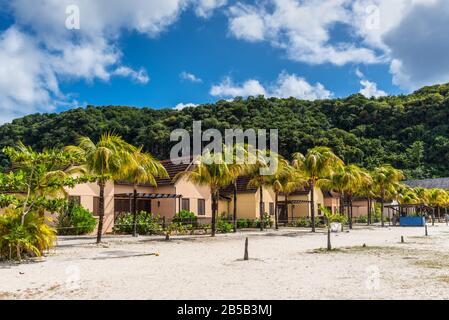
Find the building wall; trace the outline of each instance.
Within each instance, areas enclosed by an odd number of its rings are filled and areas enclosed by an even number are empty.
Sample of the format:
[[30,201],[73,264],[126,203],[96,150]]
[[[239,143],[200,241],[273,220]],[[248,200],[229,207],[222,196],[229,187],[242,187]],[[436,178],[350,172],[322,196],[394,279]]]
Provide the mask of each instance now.
[[[353,201],[353,217],[366,216],[368,215],[368,202],[365,200],[361,200],[359,201]],[[374,213],[374,209],[372,209],[373,214]]]
[[337,197],[325,197],[324,200],[324,206],[329,207],[331,207],[333,213],[334,213],[340,209],[340,199]]
[[[94,183],[86,183],[77,185],[73,188],[67,188],[66,190],[69,196],[79,196],[81,205],[86,209],[92,212],[94,211],[94,197],[99,197],[99,188],[98,184]],[[105,188],[105,210],[103,230],[105,232],[112,232],[114,221],[114,182],[107,182]],[[98,220],[98,216],[94,217]],[[93,232],[96,233],[97,229]]]
[[[175,193],[180,195],[184,198],[190,199],[190,211],[198,215],[198,199],[205,199],[205,214],[203,217],[212,217],[212,198],[209,186],[204,186],[196,185],[186,180],[186,178],[182,178],[176,182],[175,187]],[[179,211],[179,201],[176,204],[176,210]]]

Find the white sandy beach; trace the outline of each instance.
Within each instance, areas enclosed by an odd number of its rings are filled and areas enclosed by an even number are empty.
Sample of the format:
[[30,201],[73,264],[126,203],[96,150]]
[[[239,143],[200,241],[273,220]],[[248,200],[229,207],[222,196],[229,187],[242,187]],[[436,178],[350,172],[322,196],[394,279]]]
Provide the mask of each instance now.
[[[343,249],[328,253],[313,251],[326,245],[326,235],[322,229],[316,235],[305,229],[283,229],[279,231],[269,230],[262,233],[254,231],[240,232],[236,234],[218,235],[215,239],[205,236],[194,236],[174,237],[168,243],[160,237],[143,237],[105,236],[106,245],[96,246],[93,238],[60,238],[56,249],[49,253],[44,261],[22,264],[0,263],[0,299],[427,299],[449,299],[449,227],[439,223],[435,227],[429,226],[429,237],[424,237],[424,228],[378,227],[358,227],[351,231],[332,235],[333,247]],[[249,261],[242,261],[245,236],[249,237]],[[400,243],[401,234],[405,239],[405,244]]]

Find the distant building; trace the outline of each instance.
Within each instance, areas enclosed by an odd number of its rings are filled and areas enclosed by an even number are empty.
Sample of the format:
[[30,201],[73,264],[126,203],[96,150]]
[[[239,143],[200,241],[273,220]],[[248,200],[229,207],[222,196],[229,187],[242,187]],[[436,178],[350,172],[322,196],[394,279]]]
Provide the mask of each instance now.
[[419,187],[428,189],[437,188],[442,189],[449,190],[449,178],[436,178],[434,179],[430,179],[412,180],[404,181],[404,185],[405,184],[411,187]]

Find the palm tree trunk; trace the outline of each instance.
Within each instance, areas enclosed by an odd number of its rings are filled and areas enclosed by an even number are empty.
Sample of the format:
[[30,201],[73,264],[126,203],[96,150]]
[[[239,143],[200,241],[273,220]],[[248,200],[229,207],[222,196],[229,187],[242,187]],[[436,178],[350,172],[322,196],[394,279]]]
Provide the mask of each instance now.
[[432,217],[431,215],[432,221],[432,226],[434,226],[435,222],[435,209],[433,206],[432,211]]
[[352,196],[350,195],[348,195],[348,210],[349,228],[352,229],[353,227],[353,211]]
[[234,228],[234,232],[237,232],[237,181],[234,181],[234,197],[233,212]]
[[[331,241],[331,231],[329,226],[328,226],[327,235],[327,250],[330,251],[332,250]],[[329,225],[329,221],[328,224]]]
[[[288,194],[285,194],[285,204],[284,208],[286,221],[284,225],[284,226],[288,225]],[[293,219],[292,222],[293,224]]]
[[263,188],[264,187],[260,186],[260,205],[259,203],[260,211],[260,231],[263,231],[264,229],[264,221],[263,198]]
[[386,226],[384,224],[384,190],[382,190],[381,193],[381,225],[382,227]]
[[215,237],[216,229],[216,223],[217,205],[217,193],[215,190],[212,195],[212,209],[211,228],[211,237]]
[[278,212],[277,208],[278,204],[278,194],[276,191],[275,196],[274,210],[275,218],[275,229],[277,230],[279,229],[278,224]]
[[367,225],[370,225],[371,223],[371,201],[369,197],[367,197]]
[[311,204],[310,202],[311,210],[311,216],[312,232],[315,232],[315,220],[314,195],[314,182],[312,181],[310,181],[309,186],[310,186],[311,198]]
[[101,243],[102,239],[103,226],[104,218],[104,196],[105,182],[103,181],[99,181],[98,184],[100,189],[99,196],[99,220],[97,234],[97,243]]
[[133,237],[137,237],[137,190],[136,185],[134,185],[133,198]]
[[341,193],[340,194],[340,207],[339,205],[340,214],[344,214],[344,196],[343,192]]

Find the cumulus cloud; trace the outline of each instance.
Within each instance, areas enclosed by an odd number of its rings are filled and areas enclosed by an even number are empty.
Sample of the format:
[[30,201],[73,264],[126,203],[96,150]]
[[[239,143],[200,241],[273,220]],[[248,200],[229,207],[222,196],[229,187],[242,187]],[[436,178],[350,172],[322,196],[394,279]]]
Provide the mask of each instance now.
[[364,74],[357,68],[355,72],[356,76],[360,79],[360,83],[362,86],[361,90],[358,92],[368,98],[374,97],[379,98],[377,97],[387,96],[387,94],[385,91],[378,89],[378,87],[377,83],[367,80]]
[[199,106],[197,104],[189,103],[181,103],[177,104],[174,108],[174,109],[179,111],[184,109],[187,108],[191,107],[195,107]]
[[308,100],[325,99],[332,97],[332,93],[325,89],[323,85],[319,83],[312,85],[303,78],[296,75],[283,72],[278,77],[274,84],[264,87],[258,80],[250,79],[239,85],[234,83],[231,78],[227,77],[219,84],[211,87],[210,94],[214,96],[225,97],[232,97],[241,96],[245,97],[250,96],[264,95],[270,97],[288,98],[291,97]]
[[251,96],[266,95],[266,92],[264,88],[258,80],[251,79],[244,82],[243,84],[239,85],[234,84],[230,77],[226,77],[221,83],[217,85],[213,85],[210,90],[210,94],[213,96],[227,97],[246,96]]
[[[45,112],[70,102],[66,99],[70,94],[62,94],[59,89],[61,82],[67,80],[108,81],[115,76],[126,77],[138,83],[149,83],[149,76],[144,68],[132,69],[122,64],[122,52],[118,41],[123,31],[132,31],[144,34],[151,38],[159,35],[169,28],[186,8],[193,8],[198,16],[207,17],[218,7],[225,5],[226,1],[220,0],[124,0],[41,0],[37,3],[32,3],[28,0],[13,0],[7,3],[2,1],[2,9],[13,17],[14,24],[7,30],[0,33],[0,86],[0,121],[5,122],[22,115],[34,112]],[[66,8],[74,5],[79,8],[80,29],[70,30],[66,28],[67,13]]]
[[351,12],[347,7],[349,0],[320,1],[312,0],[299,1],[295,0],[272,0],[253,5],[238,3],[229,9],[229,32],[237,38],[252,41],[268,41],[274,46],[284,49],[290,58],[294,60],[313,64],[330,63],[338,65],[343,65],[350,62],[355,63],[377,63],[379,59],[374,51],[368,48],[360,47],[349,42],[331,43],[331,29],[338,23],[350,23],[351,17]]
[[184,71],[180,73],[179,77],[183,80],[184,80],[195,83],[201,83],[202,81],[202,79],[191,73]]
[[199,16],[205,18],[209,18],[212,14],[214,10],[227,4],[227,0],[198,0],[197,2],[197,6],[195,10],[195,13]]
[[449,2],[444,0],[434,2],[426,3],[416,5],[410,9],[408,13],[397,26],[388,32],[383,37],[384,43],[388,46],[392,60],[390,70],[393,75],[393,82],[403,87],[414,89],[426,85],[448,82],[449,80],[449,34],[447,25],[449,20]]
[[122,66],[118,67],[113,73],[113,74],[118,76],[129,77],[142,84],[144,84],[148,83],[150,79],[145,69],[141,68],[140,70],[136,71],[128,67]]
[[[229,23],[229,32],[233,37],[251,42],[264,41],[285,51],[290,59],[311,64],[319,64],[330,63],[336,65],[342,65],[350,63],[361,64],[381,63],[390,65],[390,70],[395,84],[408,89],[416,89],[420,86],[449,81],[449,57],[446,53],[449,45],[449,34],[447,30],[447,21],[449,21],[449,2],[445,0],[344,0],[327,1],[306,0],[265,0],[250,5],[242,1],[233,5],[228,9]],[[338,40],[333,33],[336,26],[344,26],[349,38],[344,41]]]

